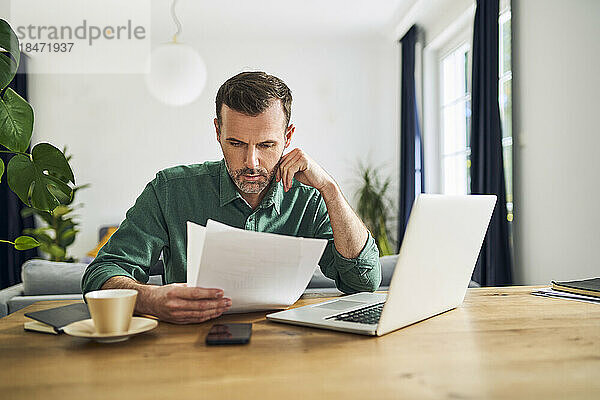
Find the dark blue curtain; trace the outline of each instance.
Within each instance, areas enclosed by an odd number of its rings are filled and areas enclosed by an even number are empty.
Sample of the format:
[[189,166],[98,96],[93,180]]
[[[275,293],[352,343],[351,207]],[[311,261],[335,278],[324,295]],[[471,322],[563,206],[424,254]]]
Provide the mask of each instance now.
[[497,202],[491,221],[472,279],[484,286],[508,285],[512,283],[512,263],[510,254],[506,202],[506,191],[502,151],[502,134],[498,100],[499,56],[499,28],[498,24],[499,12],[499,0],[477,0],[477,5],[474,22],[472,88],[471,171],[471,193],[476,194],[496,194]]
[[[20,215],[23,205],[19,198],[12,192],[8,186],[5,173],[0,184],[0,238],[6,240],[12,240],[21,235],[24,228],[30,228],[34,226],[33,217],[23,218]],[[37,250],[21,251],[17,251],[10,245],[0,243],[0,289],[16,284],[21,282],[21,267],[24,261],[37,256]],[[27,61],[26,56],[22,56],[17,74],[9,86],[25,99],[27,99],[27,86],[26,65]],[[13,154],[0,153],[0,155],[6,166]],[[1,144],[0,149],[6,150]]]
[[415,77],[415,45],[418,39],[418,27],[414,24],[400,41],[402,49],[401,62],[401,102],[400,179],[400,188],[398,222],[398,243],[397,251],[399,251],[416,193],[424,192],[423,154],[420,128],[418,116]]

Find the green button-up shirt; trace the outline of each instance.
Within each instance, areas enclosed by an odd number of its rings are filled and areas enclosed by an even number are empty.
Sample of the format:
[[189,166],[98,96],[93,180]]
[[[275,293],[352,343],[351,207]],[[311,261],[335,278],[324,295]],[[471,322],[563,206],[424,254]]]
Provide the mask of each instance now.
[[319,262],[319,266],[324,275],[334,280],[337,288],[346,293],[377,290],[381,280],[381,270],[376,243],[370,234],[360,254],[354,259],[344,258],[335,248],[330,220],[324,200],[317,190],[295,181],[288,192],[284,192],[281,182],[273,181],[259,206],[254,211],[240,195],[223,161],[174,167],[159,172],[137,199],[134,206],[127,211],[125,219],[92,263],[88,266],[82,279],[82,293],[100,289],[107,280],[114,276],[127,276],[143,283],[148,281],[149,268],[156,263],[162,251],[165,268],[165,281],[169,283],[186,281],[186,228],[186,220],[205,226],[208,218],[242,229],[311,238],[323,238],[329,241]]

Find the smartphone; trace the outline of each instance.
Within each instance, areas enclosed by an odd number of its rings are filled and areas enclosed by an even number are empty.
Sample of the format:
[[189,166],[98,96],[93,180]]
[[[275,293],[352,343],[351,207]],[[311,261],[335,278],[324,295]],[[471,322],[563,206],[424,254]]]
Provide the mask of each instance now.
[[245,344],[249,342],[252,330],[252,323],[231,323],[229,324],[216,324],[212,326],[206,337],[206,344],[210,345]]

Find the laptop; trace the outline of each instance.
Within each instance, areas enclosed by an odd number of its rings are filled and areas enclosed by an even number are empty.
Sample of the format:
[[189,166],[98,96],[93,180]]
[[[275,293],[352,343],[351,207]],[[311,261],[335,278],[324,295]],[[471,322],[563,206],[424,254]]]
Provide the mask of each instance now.
[[394,272],[387,293],[369,293],[363,292],[320,303],[268,314],[267,319],[272,321],[373,336],[380,336],[455,308],[462,303],[486,233],[496,201],[496,195],[443,195],[421,194],[414,202]]

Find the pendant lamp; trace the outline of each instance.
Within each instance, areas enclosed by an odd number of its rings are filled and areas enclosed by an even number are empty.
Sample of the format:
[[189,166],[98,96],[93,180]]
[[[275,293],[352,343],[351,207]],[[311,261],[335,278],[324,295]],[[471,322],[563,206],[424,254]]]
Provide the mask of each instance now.
[[207,75],[206,66],[200,55],[190,46],[177,40],[182,31],[182,26],[175,12],[177,0],[173,0],[171,6],[171,15],[177,29],[171,41],[160,45],[152,50],[149,60],[149,71],[146,75],[146,82],[149,92],[157,99],[166,104],[173,106],[180,106],[188,104],[197,99],[203,90],[206,82]]

